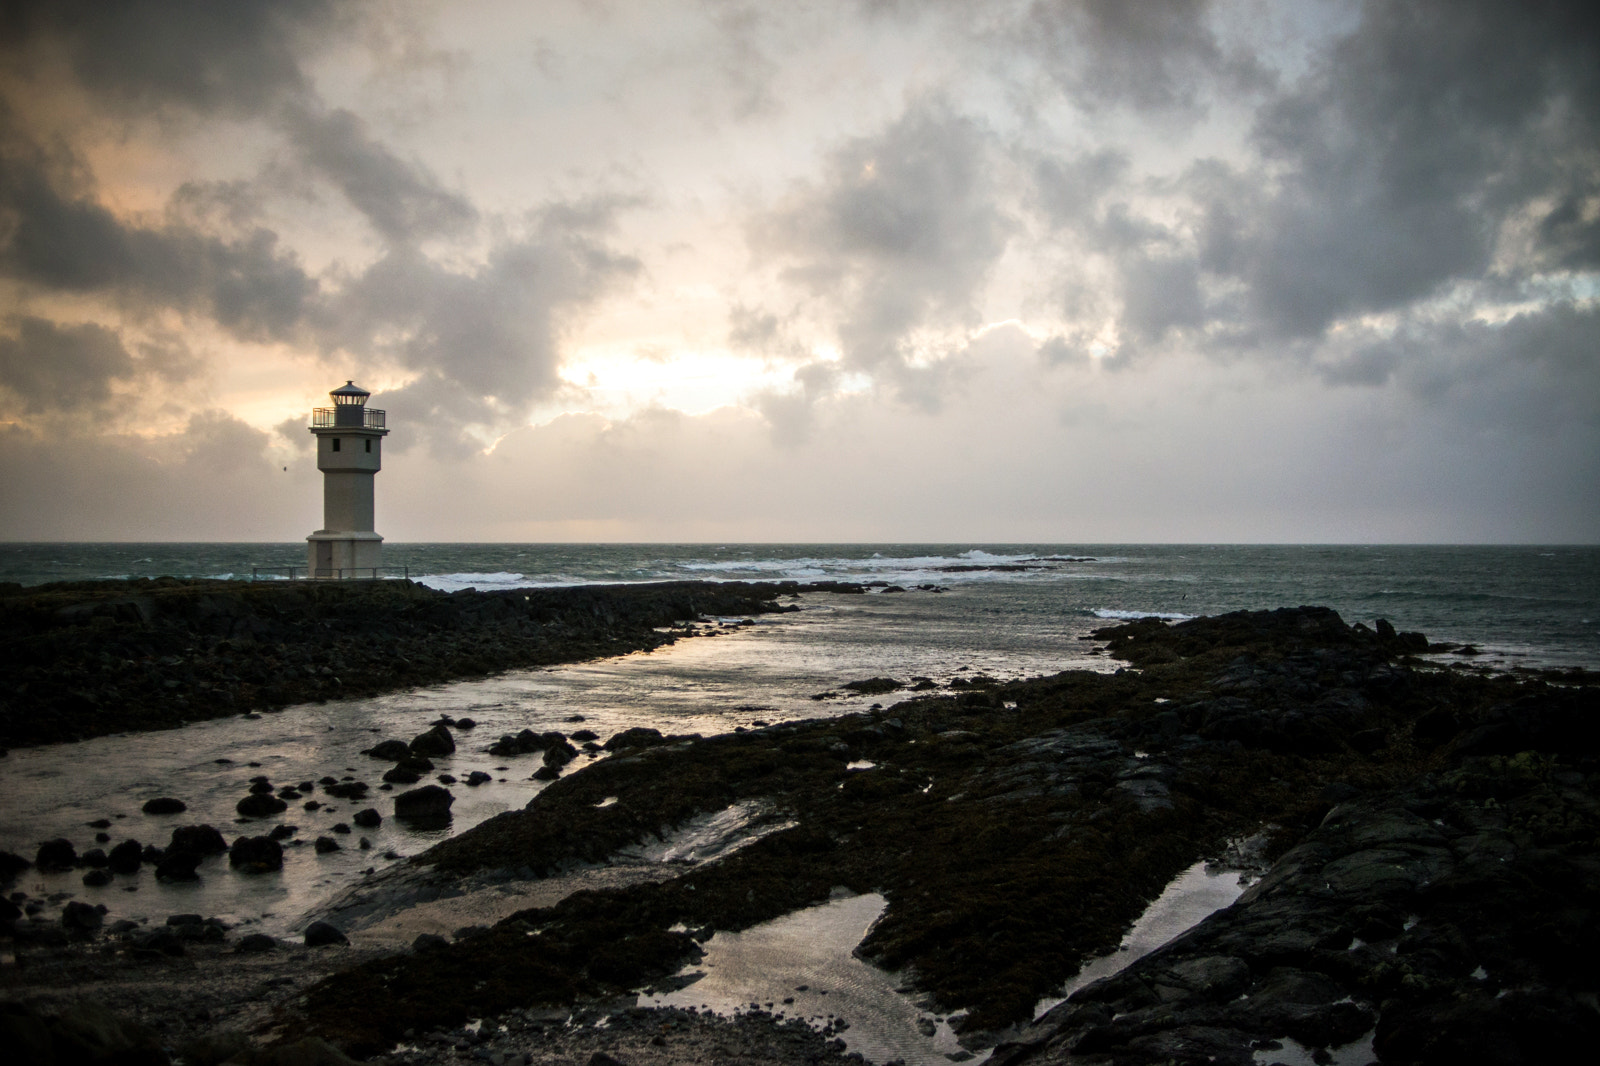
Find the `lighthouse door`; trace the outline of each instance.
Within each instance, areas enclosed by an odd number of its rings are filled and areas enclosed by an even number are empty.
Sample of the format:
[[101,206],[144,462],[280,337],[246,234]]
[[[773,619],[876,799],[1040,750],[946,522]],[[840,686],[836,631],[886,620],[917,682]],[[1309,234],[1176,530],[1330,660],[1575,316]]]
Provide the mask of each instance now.
[[335,577],[333,570],[333,543],[328,541],[321,541],[316,543],[316,573],[312,576],[327,578]]

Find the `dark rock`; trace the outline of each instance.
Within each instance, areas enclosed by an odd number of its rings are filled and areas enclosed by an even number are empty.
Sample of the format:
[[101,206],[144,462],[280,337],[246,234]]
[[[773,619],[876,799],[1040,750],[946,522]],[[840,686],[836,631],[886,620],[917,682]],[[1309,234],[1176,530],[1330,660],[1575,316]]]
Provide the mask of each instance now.
[[335,824],[330,828],[333,832],[344,835],[349,835],[352,831],[351,826],[346,823],[340,822]]
[[446,789],[436,785],[428,785],[421,788],[402,793],[394,798],[396,818],[418,825],[426,825],[447,823],[451,817],[450,809],[454,799],[453,795]]
[[492,775],[481,771],[472,771],[467,777],[465,782],[468,786],[475,787],[493,780]]
[[397,762],[407,757],[410,753],[410,749],[406,742],[396,739],[382,741],[363,752],[373,758],[386,761]]
[[564,741],[558,744],[554,744],[544,749],[543,762],[546,767],[559,769],[565,766],[578,756],[578,750],[568,742]]
[[357,812],[352,816],[352,820],[355,825],[364,828],[375,828],[382,824],[382,815],[374,808],[367,808]]
[[0,851],[0,881],[10,881],[33,864],[18,854],[7,851]]
[[477,724],[474,719],[466,716],[455,721],[455,727],[459,729],[468,730],[475,728]]
[[369,789],[365,782],[357,781],[343,781],[325,785],[324,790],[328,795],[353,801],[360,801]]
[[430,933],[423,933],[416,937],[411,946],[413,951],[420,952],[449,946],[449,940],[442,936]]
[[183,937],[174,926],[159,926],[134,938],[133,944],[137,951],[175,957],[184,956],[187,952]]
[[531,779],[546,782],[552,781],[560,777],[560,768],[557,766],[547,764],[542,766],[531,775]]
[[635,747],[644,747],[663,743],[665,739],[659,730],[646,727],[634,727],[614,735],[606,741],[603,747],[608,753]]
[[245,873],[265,873],[281,870],[283,865],[283,852],[280,843],[267,836],[241,837],[237,838],[229,852],[229,865]]
[[273,795],[256,793],[245,797],[237,803],[236,809],[239,814],[248,818],[265,818],[287,810],[287,804]]
[[277,946],[276,939],[268,935],[260,933],[253,933],[240,938],[235,949],[238,953],[258,953],[275,950]]
[[451,755],[456,751],[456,744],[450,731],[443,723],[434,726],[411,740],[409,747],[411,753],[427,757]]
[[111,870],[116,873],[129,874],[137,872],[142,864],[143,847],[138,841],[130,839],[117,844],[108,854],[108,863]]
[[276,791],[276,787],[268,780],[262,779],[254,782],[250,785],[248,791],[253,794],[262,795],[272,794]]
[[899,690],[904,687],[903,683],[895,679],[886,677],[872,678],[845,683],[842,688],[864,695],[879,695]]
[[340,844],[332,838],[327,836],[318,836],[314,842],[314,849],[319,854],[323,854],[339,850],[341,850]]
[[306,928],[304,935],[305,944],[309,947],[316,947],[339,944],[348,944],[349,940],[343,932],[327,922],[323,921],[316,921]]
[[103,867],[108,865],[108,859],[105,852],[100,847],[88,850],[80,856],[80,864],[92,867]]
[[382,777],[383,781],[393,784],[416,784],[421,778],[421,774],[401,766],[396,766],[385,772]]
[[90,870],[83,875],[82,882],[87,887],[103,887],[111,883],[114,879],[114,874],[108,869],[100,868]]
[[91,933],[99,930],[103,923],[105,908],[72,900],[65,904],[61,918],[62,927],[69,932],[78,934]]
[[159,797],[147,801],[142,808],[143,813],[157,815],[181,813],[187,809],[186,802],[170,797]]
[[598,734],[591,730],[587,729],[582,729],[572,732],[569,736],[569,740],[579,742],[579,743],[598,740]]
[[155,864],[155,880],[201,880],[197,869],[206,857],[197,852],[180,852],[170,847]]
[[279,824],[272,829],[268,835],[269,839],[280,842],[294,836],[298,830],[298,826],[287,824]]
[[76,865],[77,855],[74,845],[66,838],[55,838],[41,845],[37,851],[34,863],[40,870],[57,871],[70,869]]
[[208,823],[196,826],[175,827],[167,847],[167,851],[183,851],[192,852],[202,855],[219,854],[228,850],[228,844],[220,832]]

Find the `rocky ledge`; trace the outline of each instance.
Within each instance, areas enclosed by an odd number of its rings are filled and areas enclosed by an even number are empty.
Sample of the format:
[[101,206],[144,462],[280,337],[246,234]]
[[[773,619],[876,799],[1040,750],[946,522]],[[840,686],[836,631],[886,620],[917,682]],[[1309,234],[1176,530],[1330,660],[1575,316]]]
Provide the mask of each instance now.
[[803,591],[862,592],[862,586],[836,583],[669,583],[444,593],[410,581],[260,582],[158,579],[50,584],[36,587],[0,585],[0,638],[9,662],[0,683],[0,747],[84,739],[113,732],[176,727],[192,721],[316,700],[367,696],[424,684],[658,647],[690,631],[684,626],[706,616],[746,615],[787,609],[777,601]]
[[[699,955],[699,941],[826,900],[836,887],[884,893],[889,906],[857,953],[896,972],[975,1047],[999,1044],[998,1062],[1273,1062],[1272,1050],[1296,1039],[1323,1060],[1329,1048],[1369,1040],[1381,1062],[1530,1062],[1557,1043],[1596,1035],[1595,986],[1588,963],[1600,886],[1597,690],[1536,680],[1467,675],[1410,658],[1429,644],[1419,635],[1348,625],[1327,608],[1298,608],[1168,624],[1150,619],[1096,633],[1134,668],[963,688],[866,713],[708,738],[651,737],[552,785],[521,811],[503,814],[417,858],[415,868],[442,883],[470,876],[540,877],[606,858],[736,804],[762,811],[740,851],[657,882],[576,894],[425,954],[376,959],[324,981],[287,1023],[364,1054],[392,1047],[408,1027],[453,1025],[481,1013],[619,994],[663,978]],[[1244,897],[1178,942],[1033,1022],[1033,1005],[1069,980],[1087,958],[1115,949],[1126,927],[1175,874],[1249,834],[1264,838],[1271,869]]]

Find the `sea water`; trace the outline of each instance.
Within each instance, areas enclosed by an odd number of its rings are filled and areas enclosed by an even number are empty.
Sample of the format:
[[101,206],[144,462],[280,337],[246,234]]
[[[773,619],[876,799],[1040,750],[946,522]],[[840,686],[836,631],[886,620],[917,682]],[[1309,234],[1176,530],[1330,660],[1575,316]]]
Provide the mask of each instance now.
[[[1493,665],[1594,666],[1600,663],[1600,548],[1589,546],[1346,546],[969,544],[776,544],[730,545],[386,544],[386,567],[442,589],[533,587],[594,583],[693,579],[882,581],[907,586],[932,582],[966,593],[947,602],[948,623],[969,628],[982,646],[1016,632],[1058,632],[1068,620],[1104,620],[1154,614],[1172,618],[1313,603],[1333,607],[1351,622],[1387,618],[1399,628],[1481,648]],[[12,544],[0,544],[0,580],[23,583],[162,575],[248,579],[260,567],[261,576],[282,578],[284,567],[304,565],[304,544]]]

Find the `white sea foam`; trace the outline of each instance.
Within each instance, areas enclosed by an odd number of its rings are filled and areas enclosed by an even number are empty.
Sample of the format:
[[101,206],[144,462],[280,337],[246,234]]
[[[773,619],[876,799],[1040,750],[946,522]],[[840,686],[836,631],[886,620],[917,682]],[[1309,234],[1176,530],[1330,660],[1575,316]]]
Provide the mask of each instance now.
[[481,589],[508,589],[532,586],[532,582],[524,574],[508,572],[468,573],[459,573],[423,575],[413,579],[419,583],[443,591],[452,592],[471,587]]
[[1134,620],[1153,617],[1168,621],[1184,621],[1197,617],[1189,614],[1170,612],[1148,611],[1140,611],[1104,608],[1097,608],[1091,612],[1097,617],[1110,620]]

